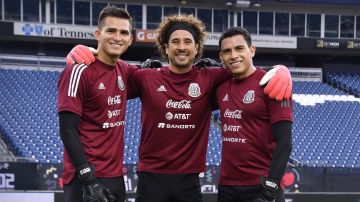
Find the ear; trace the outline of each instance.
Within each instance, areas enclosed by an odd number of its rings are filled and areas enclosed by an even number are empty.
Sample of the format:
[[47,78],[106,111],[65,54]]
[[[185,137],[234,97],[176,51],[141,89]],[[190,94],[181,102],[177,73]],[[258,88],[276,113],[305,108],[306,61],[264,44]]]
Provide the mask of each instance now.
[[129,45],[127,46],[130,46],[132,44],[133,40],[133,35],[131,34],[131,30],[130,32],[130,36]]
[[219,57],[222,63],[225,64],[223,59],[222,56],[222,52],[220,50],[219,55]]
[[194,55],[197,55],[199,51],[199,44],[197,44],[195,45],[196,49],[196,53],[195,51],[196,54]]
[[167,56],[168,54],[168,46],[165,42],[164,46],[165,48],[165,52]]
[[99,42],[100,38],[100,30],[98,29],[96,29],[94,35],[95,33],[95,37],[98,42]]
[[256,52],[256,47],[252,45],[253,46],[250,46],[251,57],[254,57]]

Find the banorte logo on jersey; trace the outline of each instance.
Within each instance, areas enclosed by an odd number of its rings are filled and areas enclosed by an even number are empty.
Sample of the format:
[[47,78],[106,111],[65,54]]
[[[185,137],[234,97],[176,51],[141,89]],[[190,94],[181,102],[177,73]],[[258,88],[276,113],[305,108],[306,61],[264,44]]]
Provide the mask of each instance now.
[[183,100],[179,101],[168,100],[166,104],[167,109],[168,108],[183,109],[191,109],[191,101],[187,100]]
[[224,111],[224,117],[227,118],[238,119],[242,119],[242,110],[238,110],[230,111],[229,109],[226,109],[225,113]]

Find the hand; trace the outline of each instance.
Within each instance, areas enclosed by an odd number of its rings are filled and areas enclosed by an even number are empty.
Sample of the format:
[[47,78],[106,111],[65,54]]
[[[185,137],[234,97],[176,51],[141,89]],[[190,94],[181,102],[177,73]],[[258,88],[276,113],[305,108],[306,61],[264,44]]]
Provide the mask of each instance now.
[[115,201],[115,195],[111,194],[109,190],[101,184],[98,181],[94,176],[95,171],[94,167],[89,165],[90,164],[86,164],[82,166],[81,166],[77,173],[80,181],[80,183],[82,190],[82,202],[108,202]]
[[158,60],[148,59],[146,60],[139,65],[137,65],[140,69],[147,68],[155,69],[157,68],[161,68],[163,66],[161,62]]
[[267,178],[262,178],[261,181],[262,188],[261,195],[254,200],[253,202],[275,202],[276,194],[279,188],[279,183],[275,180],[274,180]]
[[201,59],[194,63],[194,67],[195,66],[199,68],[214,67],[221,67],[225,66],[221,63],[218,63],[217,61],[210,58],[204,58],[202,59]]
[[291,75],[287,67],[283,65],[275,65],[274,68],[269,71],[264,75],[259,84],[260,85],[264,87],[265,85],[264,93],[268,95],[271,99],[275,99],[279,101],[283,100],[288,99],[291,97],[292,93],[292,84]]
[[66,63],[69,65],[76,63],[79,64],[83,63],[87,65],[88,65],[95,61],[95,57],[97,54],[97,50],[91,47],[89,47],[82,45],[76,45],[69,53],[66,58]]

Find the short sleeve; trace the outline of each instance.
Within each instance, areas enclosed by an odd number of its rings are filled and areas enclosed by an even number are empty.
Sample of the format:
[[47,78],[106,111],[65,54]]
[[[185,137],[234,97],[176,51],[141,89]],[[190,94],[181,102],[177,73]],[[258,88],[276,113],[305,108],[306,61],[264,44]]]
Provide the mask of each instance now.
[[212,77],[214,80],[214,87],[216,88],[221,84],[226,81],[227,81],[232,78],[232,74],[231,73],[228,69],[228,68],[215,67],[211,67],[211,68],[206,69],[211,72],[210,73]]
[[65,68],[60,77],[58,83],[58,112],[67,111],[73,112],[80,116],[83,112],[83,107],[86,96],[87,88],[88,84],[87,83],[88,79],[85,70],[88,66],[84,64],[75,64],[77,65],[72,65]]
[[271,124],[273,124],[279,121],[293,121],[293,102],[292,97],[289,99],[281,101],[276,101],[278,100],[268,98],[268,104],[269,108],[270,120]]
[[127,99],[132,99],[140,96],[140,83],[139,79],[140,75],[139,73],[141,70],[139,71],[135,71],[128,75],[128,86],[127,91],[128,89],[127,95]]

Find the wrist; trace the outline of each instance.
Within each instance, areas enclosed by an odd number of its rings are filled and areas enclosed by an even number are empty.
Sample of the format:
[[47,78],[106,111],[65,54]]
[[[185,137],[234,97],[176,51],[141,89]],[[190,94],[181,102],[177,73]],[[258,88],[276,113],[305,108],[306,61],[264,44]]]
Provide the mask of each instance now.
[[277,190],[279,189],[279,181],[271,178],[264,178],[264,181],[265,185],[268,189]]
[[275,199],[276,195],[277,192],[280,186],[279,185],[279,181],[274,179],[268,178],[262,178],[261,180],[261,184],[263,188],[262,190],[262,194],[267,200],[272,201]]
[[76,171],[77,176],[82,183],[85,182],[92,181],[96,178],[94,176],[95,170],[94,166],[89,164],[83,164],[77,168],[77,173]]

